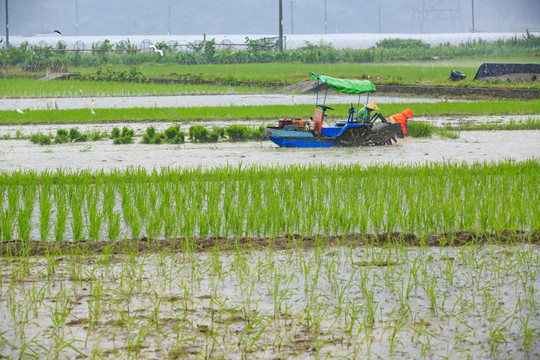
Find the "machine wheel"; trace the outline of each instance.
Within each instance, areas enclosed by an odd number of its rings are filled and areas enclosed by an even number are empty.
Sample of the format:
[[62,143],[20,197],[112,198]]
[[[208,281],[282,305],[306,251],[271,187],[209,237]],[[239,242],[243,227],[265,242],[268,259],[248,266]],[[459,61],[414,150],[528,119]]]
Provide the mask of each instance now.
[[287,125],[281,130],[288,131],[300,131],[298,127],[294,125],[293,125],[289,124],[291,125]]
[[365,146],[370,144],[371,134],[369,128],[365,126],[359,126],[357,127],[350,127],[345,130],[337,139],[339,146]]
[[390,139],[398,135],[402,132],[401,125],[397,123],[393,122],[386,123],[380,123],[372,127],[371,131],[373,140],[376,145],[392,144]]

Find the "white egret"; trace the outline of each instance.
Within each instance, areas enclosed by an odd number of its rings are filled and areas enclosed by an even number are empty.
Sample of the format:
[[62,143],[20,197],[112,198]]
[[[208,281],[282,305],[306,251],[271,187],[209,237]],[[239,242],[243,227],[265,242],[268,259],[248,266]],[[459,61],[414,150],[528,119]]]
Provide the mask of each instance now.
[[21,114],[25,114],[24,113],[21,109],[17,108],[16,111]]
[[163,51],[159,49],[157,49],[155,45],[150,45],[149,47],[153,49],[153,52],[158,52],[162,57],[163,55]]

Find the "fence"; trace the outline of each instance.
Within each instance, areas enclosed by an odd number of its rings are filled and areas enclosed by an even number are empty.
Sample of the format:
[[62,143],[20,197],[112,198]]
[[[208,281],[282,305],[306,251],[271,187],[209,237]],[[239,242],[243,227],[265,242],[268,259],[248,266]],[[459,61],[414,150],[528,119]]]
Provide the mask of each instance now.
[[[157,45],[158,48],[163,48],[174,51],[196,51],[212,42],[207,40],[197,40],[190,42],[181,40],[177,41],[159,42],[153,43],[150,39],[146,39],[140,42],[133,43],[128,40],[124,40],[114,43],[107,42],[109,40],[95,42],[89,45],[81,40],[76,41],[69,44],[63,40],[59,40],[56,44],[50,44],[42,39],[37,45],[38,48],[48,48],[52,51],[61,53],[66,52],[87,53],[106,52],[118,53],[135,52],[153,52],[152,45]],[[234,43],[230,40],[226,39],[211,45],[217,50],[224,50],[228,49],[237,50],[242,50],[248,48],[255,48],[270,51],[279,49],[279,37],[265,37],[253,40],[247,39],[246,43]],[[286,49],[286,38],[284,35],[283,40],[283,48]]]

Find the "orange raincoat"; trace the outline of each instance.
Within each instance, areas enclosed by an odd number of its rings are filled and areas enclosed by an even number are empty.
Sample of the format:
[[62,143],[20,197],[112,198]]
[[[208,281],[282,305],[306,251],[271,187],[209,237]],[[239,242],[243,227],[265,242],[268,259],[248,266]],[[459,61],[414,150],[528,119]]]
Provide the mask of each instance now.
[[408,119],[413,117],[412,110],[408,108],[403,111],[403,113],[395,114],[391,116],[386,120],[388,121],[392,121],[397,122],[401,124],[402,129],[404,136],[406,133],[407,121]]

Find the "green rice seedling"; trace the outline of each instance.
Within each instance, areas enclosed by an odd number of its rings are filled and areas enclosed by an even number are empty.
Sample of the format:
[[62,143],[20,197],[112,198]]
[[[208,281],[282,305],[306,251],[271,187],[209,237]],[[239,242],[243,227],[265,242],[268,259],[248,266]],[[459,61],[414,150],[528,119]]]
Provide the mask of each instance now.
[[137,215],[135,211],[134,212],[130,206],[130,210],[126,211],[124,211],[124,216],[125,220],[129,223],[131,231],[131,237],[134,238],[138,238],[140,234],[142,227],[139,215]]
[[54,141],[55,144],[59,144],[66,143],[71,141],[68,131],[69,130],[63,129],[58,129]]
[[507,343],[504,332],[503,331],[507,330],[505,326],[502,326],[513,316],[509,316],[497,325],[496,324],[496,318],[493,318],[490,323],[489,330],[489,338],[491,354],[497,353],[496,352],[500,343]]
[[251,129],[250,130],[249,139],[251,140],[258,141],[262,141],[267,139],[265,135],[265,126],[259,126],[259,127]]
[[111,131],[110,137],[112,138],[110,139],[116,139],[120,137],[121,133],[119,128],[118,127],[114,127]]
[[14,224],[14,220],[9,210],[0,208],[0,216],[1,224],[0,233],[2,241],[10,241],[12,238]]
[[162,140],[166,137],[163,134],[157,133],[155,127],[151,126],[146,129],[146,134],[144,134],[142,138],[141,143],[146,144],[160,144],[164,141]]
[[[17,217],[18,233],[18,237],[22,240],[29,240],[30,234],[32,227],[32,215],[35,203],[36,189],[36,185],[31,183],[30,185],[23,187],[21,194],[22,199],[24,207],[18,211]],[[34,180],[30,180],[33,182]]]
[[409,123],[408,121],[408,128],[407,132],[412,136],[410,137],[415,137],[422,138],[431,137],[434,131],[434,127],[428,124],[410,121]]
[[84,235],[83,209],[84,194],[81,188],[72,186],[70,186],[70,192],[68,195],[68,199],[71,211],[72,219],[71,224],[71,228],[73,236],[74,241],[79,241],[83,239]]
[[179,144],[184,143],[185,139],[185,134],[181,131],[179,126],[171,126],[164,131],[164,134],[166,138],[168,143],[175,144]]
[[50,177],[46,176],[44,181],[45,181],[44,185],[40,190],[39,196],[40,218],[40,238],[43,242],[47,240],[50,232],[51,225],[52,199],[51,200],[52,185],[50,181]]
[[217,134],[218,134],[220,139],[224,139],[226,136],[226,129],[222,127],[218,126],[214,126],[212,129],[213,132]]
[[121,133],[119,133],[119,130],[117,131],[114,130],[118,128],[114,128],[112,134],[111,132],[111,137],[113,137],[113,143],[116,144],[129,144],[133,143],[134,130],[131,130],[126,127],[123,127]]
[[50,145],[51,143],[51,138],[47,135],[41,133],[38,133],[30,135],[30,141],[35,144],[44,145]]
[[[148,222],[146,226],[146,233],[148,238],[151,239],[155,239],[159,238],[160,234],[161,234],[162,220],[160,216],[159,217],[158,212],[153,212],[155,213],[152,213],[148,220]],[[205,236],[202,229],[201,230],[201,236]]]
[[103,212],[104,216],[107,220],[107,236],[110,241],[115,241],[120,234],[121,228],[121,216],[120,212],[113,210],[116,202],[116,192],[114,187],[110,184],[107,184],[104,190],[103,207]]
[[71,128],[69,132],[69,139],[73,142],[84,142],[88,140],[88,136],[87,135],[82,133],[76,128]]
[[425,284],[423,287],[424,291],[425,291],[429,298],[430,306],[431,311],[435,312],[436,310],[437,298],[438,293],[437,292],[436,280],[435,277],[430,278],[426,277],[425,280]]
[[192,142],[201,143],[214,143],[218,141],[220,135],[214,131],[210,131],[201,125],[190,126],[189,135]]
[[538,333],[540,332],[538,329],[532,328],[529,327],[530,315],[530,313],[522,322],[523,341],[521,345],[522,349],[528,352],[530,350],[531,346],[534,341],[535,337],[538,338]]
[[444,139],[457,139],[461,136],[459,130],[456,130],[451,127],[451,125],[446,125],[441,127],[437,127],[434,129],[434,133],[440,137]]
[[107,137],[106,131],[105,133],[103,133],[98,130],[94,130],[87,134],[87,137],[92,141],[100,141]]
[[52,324],[52,328],[53,333],[61,332],[62,333],[64,329],[64,325],[66,321],[72,310],[72,307],[69,306],[70,301],[67,295],[65,289],[57,294],[54,308],[49,316],[51,320]]
[[56,241],[61,241],[64,239],[64,235],[67,221],[67,203],[66,196],[64,193],[64,189],[59,186],[55,186],[53,190],[53,194],[55,202],[56,210],[56,220],[54,228],[54,237]]
[[225,131],[230,140],[234,142],[238,142],[247,141],[249,137],[249,130],[247,126],[237,125],[231,125],[226,128]]
[[95,187],[96,188],[89,188],[86,197],[86,203],[87,207],[86,209],[88,217],[88,235],[89,239],[94,240],[98,240],[99,238],[101,227],[103,220],[103,213],[99,210],[98,206],[99,200],[99,189]]

